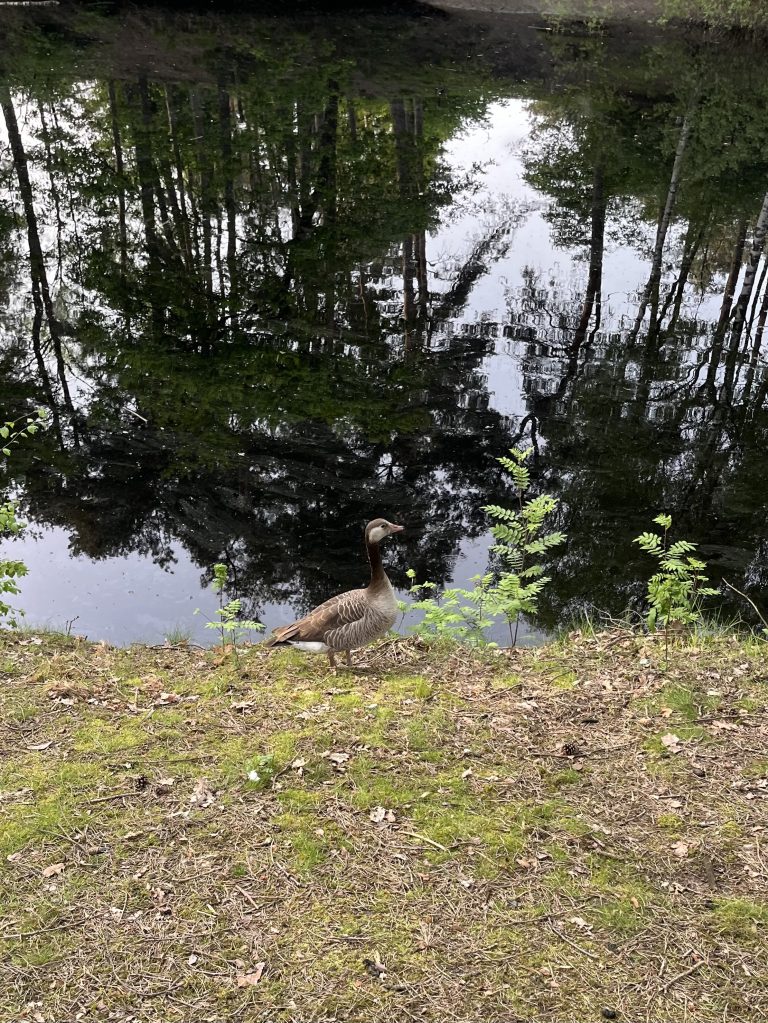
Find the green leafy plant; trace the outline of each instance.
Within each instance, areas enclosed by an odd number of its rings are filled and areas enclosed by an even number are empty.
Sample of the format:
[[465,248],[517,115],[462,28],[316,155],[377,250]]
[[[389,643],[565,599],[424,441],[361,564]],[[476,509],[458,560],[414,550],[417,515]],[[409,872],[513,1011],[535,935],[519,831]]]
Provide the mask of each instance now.
[[[23,617],[24,611],[13,608],[5,599],[5,595],[15,596],[20,592],[18,581],[28,573],[27,566],[21,560],[1,558],[0,563],[0,620],[12,627],[18,626],[18,618]],[[10,457],[12,445],[34,435],[45,422],[46,414],[44,410],[38,409],[35,414],[24,417],[22,426],[15,420],[6,420],[0,428],[0,438],[4,445],[0,450],[6,458]],[[26,525],[17,518],[17,505],[11,500],[5,500],[0,505],[0,539],[16,535],[22,532]]]
[[493,618],[488,611],[493,574],[476,575],[470,581],[475,584],[472,589],[460,588],[451,588],[440,591],[435,583],[427,582],[420,584],[415,582],[416,572],[410,568],[406,574],[412,584],[408,592],[416,598],[411,603],[399,602],[399,606],[403,614],[411,610],[423,612],[422,620],[413,628],[414,632],[425,637],[453,638],[470,645],[479,645],[485,643],[485,632],[493,623]]
[[495,542],[491,549],[498,561],[498,570],[472,577],[473,589],[453,588],[440,591],[435,583],[428,582],[416,584],[413,569],[407,573],[412,585],[409,592],[416,597],[411,605],[400,603],[404,612],[409,609],[423,612],[423,618],[413,631],[424,636],[449,636],[471,645],[485,644],[487,629],[499,618],[506,620],[512,645],[516,643],[521,615],[536,613],[539,595],[550,579],[536,558],[566,540],[562,532],[544,532],[546,519],[557,508],[558,500],[546,494],[526,501],[525,496],[530,487],[530,474],[526,464],[532,449],[524,451],[513,447],[509,457],[501,457],[497,460],[512,476],[516,492],[517,508],[511,509],[489,504],[483,508],[493,522],[491,529]]
[[702,621],[702,602],[705,597],[717,595],[719,590],[707,585],[706,563],[690,555],[697,547],[685,539],[669,544],[669,533],[672,523],[671,515],[660,514],[653,521],[663,528],[663,534],[644,532],[633,541],[643,550],[656,559],[659,569],[649,580],[647,592],[648,611],[646,617],[648,628],[652,631],[660,626],[664,628],[665,642],[665,659],[668,664],[669,635],[670,627],[675,623],[682,625],[694,625]]
[[512,645],[516,643],[521,615],[536,613],[539,595],[550,579],[539,562],[534,560],[565,541],[566,535],[560,531],[544,532],[546,518],[557,508],[558,500],[547,494],[526,500],[525,496],[530,487],[530,472],[525,464],[533,449],[522,450],[512,447],[509,457],[503,456],[496,459],[511,476],[515,487],[517,507],[510,509],[495,505],[486,505],[483,509],[494,522],[491,531],[496,542],[491,549],[499,558],[503,567],[490,593],[492,613],[500,615],[507,621]]
[[216,613],[218,620],[207,622],[205,628],[217,629],[220,633],[222,649],[226,649],[228,639],[235,658],[239,663],[238,640],[248,633],[253,631],[262,632],[266,626],[254,620],[240,618],[242,602],[239,598],[225,601],[225,591],[228,579],[227,565],[218,562],[214,567],[213,589],[219,596],[219,607]]
[[248,780],[254,785],[263,788],[267,787],[279,774],[283,773],[279,768],[276,758],[273,754],[265,754],[257,756],[248,762],[251,766],[247,773]]

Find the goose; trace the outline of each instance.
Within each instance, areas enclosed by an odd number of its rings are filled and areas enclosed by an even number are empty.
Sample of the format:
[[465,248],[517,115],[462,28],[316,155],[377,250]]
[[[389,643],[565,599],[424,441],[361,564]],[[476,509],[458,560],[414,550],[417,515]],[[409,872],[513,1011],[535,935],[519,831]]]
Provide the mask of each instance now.
[[316,607],[307,615],[294,623],[276,628],[267,642],[267,646],[289,645],[303,651],[315,653],[327,653],[332,670],[337,671],[335,654],[344,651],[347,666],[352,666],[351,651],[369,644],[388,633],[397,618],[397,604],[393,588],[382,566],[380,544],[386,537],[403,531],[404,527],[378,517],[366,524],[365,541],[371,572],[369,585],[365,588],[349,590],[333,597]]

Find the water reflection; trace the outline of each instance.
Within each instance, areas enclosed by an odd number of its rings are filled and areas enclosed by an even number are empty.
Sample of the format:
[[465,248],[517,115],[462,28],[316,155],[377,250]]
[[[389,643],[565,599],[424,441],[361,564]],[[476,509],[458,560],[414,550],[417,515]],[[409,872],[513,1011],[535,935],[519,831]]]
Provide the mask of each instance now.
[[[644,568],[630,541],[663,508],[702,548],[720,574],[764,599],[766,374],[763,339],[768,303],[764,246],[768,222],[766,85],[751,62],[720,45],[671,34],[645,39],[539,34],[526,79],[515,66],[512,45],[463,18],[375,19],[354,29],[330,18],[315,23],[133,16],[130,25],[100,17],[98,33],[51,11],[10,17],[1,27],[20,56],[0,88],[6,155],[0,173],[3,405],[16,414],[40,403],[51,410],[51,430],[15,453],[8,467],[30,520],[68,539],[70,558],[104,563],[105,572],[84,598],[74,569],[69,584],[87,632],[106,634],[102,598],[109,592],[111,638],[152,638],[174,624],[193,575],[205,584],[214,561],[224,559],[251,613],[276,622],[288,602],[297,612],[364,577],[354,531],[375,512],[410,524],[408,541],[389,553],[400,581],[407,566],[438,582],[486,568],[482,503],[506,497],[492,457],[520,439],[536,445],[536,484],[558,494],[568,549],[558,558],[538,626],[549,629],[585,603],[617,613],[641,593]],[[30,588],[27,606],[36,619],[52,617],[45,593]],[[44,572],[32,536],[17,545]],[[533,28],[511,20],[507,26],[529,41]],[[170,27],[176,39],[173,58],[162,50]]]

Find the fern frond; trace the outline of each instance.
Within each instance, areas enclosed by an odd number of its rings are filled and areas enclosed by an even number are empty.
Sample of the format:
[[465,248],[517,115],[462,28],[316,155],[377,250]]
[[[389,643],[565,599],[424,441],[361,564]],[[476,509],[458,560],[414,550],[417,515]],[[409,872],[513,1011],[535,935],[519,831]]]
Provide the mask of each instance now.
[[545,570],[540,564],[535,564],[519,572],[520,578],[536,578],[541,576]]
[[514,510],[508,509],[495,505],[487,505],[482,507],[482,510],[491,517],[503,523],[509,523],[514,522],[517,518],[517,514]]
[[661,538],[657,533],[645,532],[631,541],[638,544],[644,550],[650,553],[654,553],[663,550]]
[[696,544],[683,540],[678,540],[668,548],[668,555],[675,557],[679,557],[687,553],[696,549]]

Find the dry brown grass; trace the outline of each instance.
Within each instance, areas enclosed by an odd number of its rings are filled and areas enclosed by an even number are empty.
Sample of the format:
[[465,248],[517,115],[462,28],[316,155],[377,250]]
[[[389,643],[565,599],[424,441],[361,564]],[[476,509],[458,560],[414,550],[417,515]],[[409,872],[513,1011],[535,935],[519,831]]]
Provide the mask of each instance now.
[[765,646],[728,639],[677,647],[665,673],[655,643],[623,633],[604,633],[533,651],[482,656],[453,648],[426,650],[413,641],[388,642],[368,655],[368,673],[329,676],[321,662],[291,653],[266,658],[257,647],[246,653],[239,671],[217,654],[186,649],[120,649],[52,638],[5,637],[0,648],[3,765],[0,769],[0,887],[2,891],[0,1020],[255,1020],[584,1021],[606,1017],[637,1021],[760,1019],[768,1016],[765,970],[768,765]]

